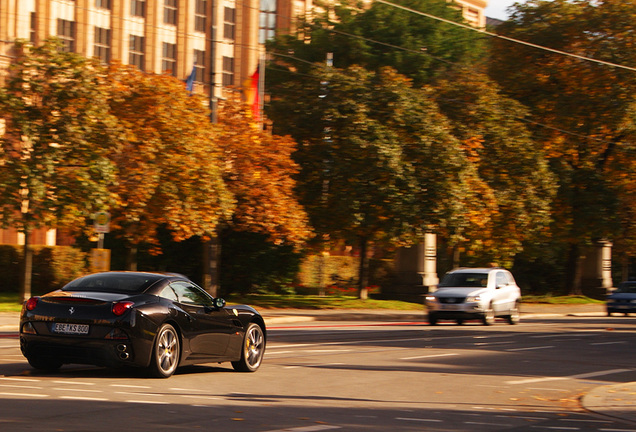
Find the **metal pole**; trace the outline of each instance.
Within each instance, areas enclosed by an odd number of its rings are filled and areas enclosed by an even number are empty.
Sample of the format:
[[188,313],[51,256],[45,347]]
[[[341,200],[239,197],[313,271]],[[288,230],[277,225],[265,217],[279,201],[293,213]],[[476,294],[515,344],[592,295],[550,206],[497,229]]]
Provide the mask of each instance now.
[[211,33],[210,56],[210,87],[209,102],[211,114],[210,115],[210,119],[212,123],[217,123],[217,99],[215,93],[216,86],[215,77],[215,60],[216,26],[216,12],[215,14],[216,2],[211,0]]

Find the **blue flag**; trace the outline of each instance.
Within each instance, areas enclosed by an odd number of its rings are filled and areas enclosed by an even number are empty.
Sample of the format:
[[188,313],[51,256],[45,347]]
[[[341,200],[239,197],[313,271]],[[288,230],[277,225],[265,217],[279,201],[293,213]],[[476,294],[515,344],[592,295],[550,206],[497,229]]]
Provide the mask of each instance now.
[[194,83],[196,75],[196,68],[197,67],[193,66],[191,74],[188,77],[186,81],[186,90],[190,92],[192,95]]

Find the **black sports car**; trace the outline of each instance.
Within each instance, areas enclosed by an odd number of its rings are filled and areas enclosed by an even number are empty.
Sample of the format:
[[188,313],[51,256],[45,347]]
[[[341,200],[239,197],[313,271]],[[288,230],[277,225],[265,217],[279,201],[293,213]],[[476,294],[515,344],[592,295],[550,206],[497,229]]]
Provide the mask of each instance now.
[[68,363],[87,364],[110,367],[131,366],[147,368],[154,377],[170,377],[179,366],[198,363],[219,362],[231,362],[236,371],[255,372],[261,364],[266,344],[266,327],[263,319],[257,311],[247,305],[227,306],[222,298],[214,298],[182,275],[139,272],[103,272],[82,277],[72,281],[60,289],[39,297],[31,297],[23,306],[20,321],[20,343],[22,352],[32,367],[45,370],[55,370]]

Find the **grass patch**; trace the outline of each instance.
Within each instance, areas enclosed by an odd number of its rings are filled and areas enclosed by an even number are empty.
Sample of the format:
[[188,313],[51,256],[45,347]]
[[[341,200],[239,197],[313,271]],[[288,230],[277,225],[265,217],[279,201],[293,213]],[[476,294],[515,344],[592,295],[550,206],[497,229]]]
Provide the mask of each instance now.
[[238,304],[247,304],[258,308],[269,309],[283,309],[287,308],[300,309],[311,309],[315,310],[328,309],[380,309],[403,310],[421,310],[423,306],[422,304],[391,300],[379,300],[373,299],[361,300],[355,297],[349,296],[318,296],[288,295],[283,296],[271,294],[252,294],[242,296],[232,295],[225,298],[229,303]]
[[560,296],[540,295],[535,296],[529,295],[524,295],[522,298],[523,303],[548,304],[562,305],[573,304],[593,304],[606,303],[602,300],[598,300],[590,298],[585,296],[579,295]]
[[20,297],[18,293],[0,293],[0,312],[20,312],[22,307],[22,302],[20,301]]

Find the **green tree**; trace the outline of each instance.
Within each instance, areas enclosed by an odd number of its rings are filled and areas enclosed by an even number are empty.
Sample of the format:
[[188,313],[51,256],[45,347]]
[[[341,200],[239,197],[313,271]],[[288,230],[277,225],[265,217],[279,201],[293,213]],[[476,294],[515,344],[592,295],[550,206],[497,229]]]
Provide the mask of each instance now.
[[428,93],[412,87],[409,79],[389,68],[373,73],[359,67],[344,69],[317,67],[301,80],[290,81],[275,90],[270,112],[275,128],[282,128],[302,144],[294,156],[302,168],[298,176],[300,197],[318,234],[334,240],[343,240],[358,245],[361,257],[359,276],[360,297],[365,299],[368,274],[367,250],[370,243],[398,245],[411,243],[430,230],[452,229],[455,235],[459,235],[463,227],[470,225],[463,205],[470,202],[486,205],[483,200],[466,198],[477,191],[469,185],[480,182],[459,148],[459,142],[448,133],[449,125]]
[[102,84],[105,78],[105,72],[98,62],[86,59],[73,53],[63,52],[61,42],[50,39],[37,48],[18,41],[15,46],[16,60],[11,64],[7,83],[0,91],[0,112],[5,122],[5,134],[0,136],[0,199],[3,227],[11,226],[25,234],[24,272],[20,290],[23,300],[30,296],[31,265],[30,234],[35,228],[81,227],[90,214],[108,205],[110,197],[107,187],[113,180],[113,167],[107,156],[107,151],[117,147],[118,128],[116,120],[109,113],[108,96],[103,90]]
[[495,84],[482,74],[461,70],[435,84],[434,93],[441,110],[451,121],[454,136],[460,140],[465,153],[476,167],[480,177],[488,186],[493,195],[496,210],[486,224],[468,233],[462,247],[480,258],[482,264],[494,262],[510,267],[516,254],[522,250],[524,242],[533,241],[549,227],[551,204],[555,192],[554,183],[555,179],[547,164],[547,158],[533,140],[525,119],[528,110],[515,100],[505,97]]
[[[311,69],[311,64],[325,61],[327,53],[333,53],[334,66],[343,69],[349,66],[357,65],[376,71],[383,67],[390,66],[412,79],[416,87],[429,82],[462,64],[478,62],[486,57],[487,47],[478,32],[471,32],[454,25],[379,2],[365,4],[354,0],[336,3],[329,2],[323,5],[325,12],[301,22],[294,33],[280,37],[268,45],[268,52],[273,54],[277,63],[291,65],[296,72],[305,73]],[[407,8],[459,23],[464,22],[460,8],[445,0],[402,0],[395,3]],[[268,81],[285,81],[289,76],[274,69],[268,72]]]
[[[596,240],[615,237],[620,231],[620,189],[626,186],[616,181],[632,162],[634,153],[626,150],[634,147],[622,128],[636,89],[636,75],[634,71],[496,39],[493,49],[490,75],[500,83],[505,92],[529,108],[535,138],[542,146],[557,177],[558,191],[553,208],[554,238],[568,245],[567,272],[567,286],[572,293],[580,292],[579,270],[583,249]],[[606,0],[597,2],[556,0],[552,1],[533,0],[517,6],[509,21],[496,28],[501,34],[521,40],[586,57],[631,67],[636,67],[636,53],[634,49],[633,24],[636,14],[636,3],[630,1]],[[617,158],[619,150],[625,158]]]
[[200,96],[190,96],[182,82],[170,76],[144,73],[133,67],[112,63],[108,77],[108,88],[112,113],[119,119],[126,134],[121,145],[108,155],[118,167],[117,180],[113,188],[118,200],[111,210],[113,226],[129,245],[131,253],[128,268],[135,269],[135,250],[140,243],[157,244],[157,231],[160,226],[166,227],[177,241],[196,236],[207,237],[212,236],[221,221],[230,218],[234,201],[223,180],[222,154],[217,139],[217,131],[209,120],[209,113]]

